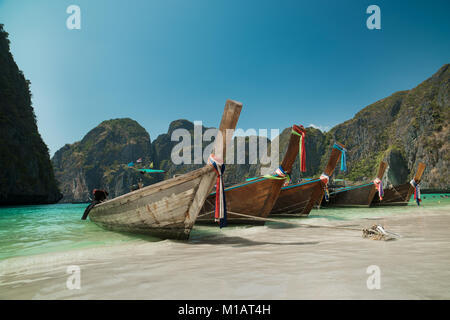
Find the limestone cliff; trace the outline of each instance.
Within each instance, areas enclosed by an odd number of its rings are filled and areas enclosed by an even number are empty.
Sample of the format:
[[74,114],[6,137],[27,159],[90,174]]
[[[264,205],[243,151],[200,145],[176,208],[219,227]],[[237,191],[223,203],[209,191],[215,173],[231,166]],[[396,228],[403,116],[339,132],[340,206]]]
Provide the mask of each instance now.
[[448,189],[450,185],[448,178],[450,174],[449,170],[450,158],[450,65],[446,64],[442,67],[431,77],[412,89],[395,93],[366,107],[356,114],[354,118],[336,126],[327,135],[328,143],[337,140],[345,144],[349,151],[348,158],[348,178],[355,180],[371,179],[374,175],[379,163],[383,158],[390,165],[385,178],[391,184],[405,183],[413,175],[419,162],[423,162],[428,165],[422,178],[422,188]]
[[31,100],[30,83],[25,77],[16,64],[10,51],[8,35],[3,29],[3,25],[0,24],[0,205],[37,204],[53,203],[59,201],[62,196],[58,189],[49,155],[48,149],[38,131],[34,111]]
[[[197,169],[205,165],[205,162],[199,163],[195,161],[194,149],[197,145],[201,147],[202,152],[205,152],[206,147],[212,143],[212,141],[203,141],[200,143],[194,142],[194,123],[184,119],[180,119],[172,122],[169,126],[168,132],[160,135],[154,140],[152,144],[155,155],[155,162],[160,169],[165,170],[165,180],[174,176],[174,175],[181,174]],[[239,138],[234,138],[233,142],[234,150],[234,164],[227,164],[225,173],[224,180],[227,185],[242,181],[247,178],[259,175],[261,165],[258,160],[256,163],[249,164],[249,157],[250,152],[249,145],[249,137],[243,138],[246,152],[243,158],[244,164],[238,164],[237,151]],[[187,152],[190,156],[191,164],[174,164],[171,158],[171,154],[174,147],[181,142],[181,139],[177,141],[172,141],[172,134],[177,129],[184,129],[190,136],[190,143],[191,147],[186,148],[183,152]],[[204,135],[206,129],[212,129],[203,126],[196,129]],[[263,138],[261,139],[265,139],[270,151],[270,140]]]
[[[436,74],[413,89],[399,92],[365,107],[352,118],[324,133],[317,129],[307,127],[306,152],[307,156],[305,173],[300,173],[298,157],[294,165],[291,176],[295,182],[301,177],[311,177],[320,175],[328,160],[332,145],[336,141],[343,143],[348,149],[347,159],[348,173],[342,173],[339,169],[335,170],[336,176],[355,181],[363,181],[373,178],[382,159],[386,160],[389,165],[384,181],[393,184],[405,183],[414,173],[420,161],[426,162],[427,168],[423,177],[423,188],[449,189],[450,131],[449,127],[450,109],[449,97],[450,71],[449,65],[445,65]],[[205,164],[194,164],[194,123],[184,119],[173,121],[169,126],[167,133],[161,134],[151,143],[148,133],[136,121],[129,119],[117,119],[104,122],[87,134],[80,142],[65,146],[56,153],[52,160],[66,201],[85,201],[89,199],[89,192],[94,188],[106,188],[112,197],[120,195],[129,191],[129,186],[136,183],[140,176],[136,170],[128,168],[125,164],[143,156],[145,165],[154,162],[154,168],[166,170],[165,174],[146,176],[144,181],[146,185],[199,168]],[[235,151],[235,164],[227,165],[225,175],[225,183],[229,185],[261,174],[261,162],[249,164],[249,136],[245,140],[245,164],[238,164]],[[191,164],[174,164],[171,158],[172,149],[181,141],[172,141],[172,134],[177,129],[184,129],[191,137],[185,152],[190,153]],[[291,128],[285,128],[278,138],[280,164],[287,147]],[[267,139],[259,137],[266,140],[269,150],[273,147],[274,143]],[[210,142],[201,141],[201,145],[204,149]],[[204,133],[208,128],[202,127],[196,129]],[[234,146],[236,151],[237,145],[235,137]]]
[[[68,144],[56,152],[52,160],[56,175],[64,195],[64,202],[82,202],[89,201],[93,188],[106,189],[109,193],[109,197],[112,198],[131,191],[131,186],[138,183],[141,178],[145,186],[162,180],[162,174],[156,173],[141,173],[136,168],[143,167],[149,168],[153,160],[153,154],[149,133],[134,120],[126,118],[105,121],[87,133],[85,137],[80,141],[70,145]],[[134,162],[142,157],[142,164],[136,164],[130,168],[127,163]]]

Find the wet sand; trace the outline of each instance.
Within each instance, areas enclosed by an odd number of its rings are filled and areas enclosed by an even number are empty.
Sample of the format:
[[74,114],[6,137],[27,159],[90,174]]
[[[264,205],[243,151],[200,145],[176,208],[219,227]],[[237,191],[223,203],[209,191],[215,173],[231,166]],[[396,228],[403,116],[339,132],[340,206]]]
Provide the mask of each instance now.
[[[377,241],[362,238],[362,231],[327,228],[310,228],[274,223],[261,227],[213,229],[209,232],[193,233],[189,242],[164,241],[156,242],[139,242],[106,247],[7,259],[0,262],[0,299],[7,299],[450,299],[450,206],[432,210],[408,206],[400,213],[343,221],[319,218],[293,219],[289,221],[305,225],[343,226],[359,229],[368,227],[375,223],[383,225],[386,229],[402,236],[395,241]],[[81,272],[81,289],[68,290],[65,282],[69,276],[66,272],[68,265],[79,265]],[[377,265],[381,272],[380,281],[381,289],[367,289],[367,267]]]

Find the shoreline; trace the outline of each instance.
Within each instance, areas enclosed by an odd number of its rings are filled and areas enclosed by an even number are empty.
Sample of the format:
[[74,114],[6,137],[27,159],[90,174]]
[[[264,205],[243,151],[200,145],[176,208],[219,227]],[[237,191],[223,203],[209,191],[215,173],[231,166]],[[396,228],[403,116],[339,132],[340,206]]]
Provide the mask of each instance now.
[[[109,246],[22,257],[15,257],[0,261],[0,299],[446,299],[450,298],[450,236],[447,229],[450,224],[450,207],[446,205],[438,208],[408,207],[391,215],[374,216],[345,220],[335,220],[318,217],[290,220],[306,225],[368,227],[375,223],[384,225],[387,230],[402,235],[397,241],[377,241],[362,238],[362,231],[322,228],[307,228],[270,223],[262,227],[232,228],[225,230],[214,229],[211,233],[195,233],[187,243],[168,240],[153,242],[140,241]],[[367,290],[367,268],[372,265],[378,265],[381,271],[381,290]],[[69,276],[66,270],[69,265],[80,266],[81,290],[68,290],[65,284]]]

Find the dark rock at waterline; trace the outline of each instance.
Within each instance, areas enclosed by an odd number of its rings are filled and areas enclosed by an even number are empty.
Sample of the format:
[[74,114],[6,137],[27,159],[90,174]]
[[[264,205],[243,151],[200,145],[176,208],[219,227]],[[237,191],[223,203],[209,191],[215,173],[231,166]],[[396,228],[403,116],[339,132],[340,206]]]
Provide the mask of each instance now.
[[408,164],[402,153],[398,150],[394,149],[391,149],[386,152],[385,160],[389,165],[387,172],[387,178],[389,182],[393,185],[398,185],[404,183],[408,180],[409,171],[408,168]]
[[44,204],[57,202],[61,199],[62,195],[59,191],[54,175],[47,146],[43,141],[38,131],[36,120],[31,100],[30,83],[25,77],[16,64],[10,51],[8,36],[0,23],[0,205]]

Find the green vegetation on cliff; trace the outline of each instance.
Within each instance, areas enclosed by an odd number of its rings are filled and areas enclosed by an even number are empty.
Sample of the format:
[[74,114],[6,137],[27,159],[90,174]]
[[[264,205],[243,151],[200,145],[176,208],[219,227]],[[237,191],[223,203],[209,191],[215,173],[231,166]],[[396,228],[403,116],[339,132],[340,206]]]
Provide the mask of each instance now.
[[330,140],[336,140],[344,144],[349,149],[348,160],[348,178],[356,180],[372,179],[376,173],[379,163],[383,159],[387,161],[390,166],[386,176],[391,184],[405,183],[414,173],[420,161],[428,165],[422,178],[422,187],[444,189],[449,188],[450,128],[450,65],[446,64],[442,67],[431,77],[412,89],[395,93],[366,107],[356,114],[354,118],[336,126],[327,133]]
[[57,202],[61,197],[54,175],[47,146],[43,141],[38,131],[36,120],[31,100],[30,83],[19,69],[10,52],[8,33],[4,31],[3,26],[0,23],[0,158],[0,204],[28,204],[51,203]]
[[[373,179],[377,172],[380,161],[384,160],[388,162],[389,168],[386,173],[385,182],[396,185],[407,182],[414,174],[419,162],[423,162],[428,166],[422,178],[422,184],[424,188],[446,189],[450,188],[449,178],[450,153],[450,64],[445,64],[432,77],[426,80],[413,89],[397,92],[366,107],[357,113],[355,117],[340,124],[325,133],[313,128],[307,128],[306,148],[307,158],[307,172],[300,174],[298,158],[295,163],[292,173],[295,182],[299,176],[305,177],[318,176],[324,169],[328,161],[332,145],[336,142],[343,143],[348,150],[347,160],[348,172],[341,172],[338,165],[335,171],[335,177],[355,181],[365,181]],[[286,128],[280,136],[280,160],[284,154],[289,138],[290,128]]]
[[[145,186],[162,180],[162,174],[143,174],[135,168],[144,167],[149,167],[154,160],[150,138],[146,130],[135,121],[129,118],[104,121],[86,134],[82,140],[73,144],[68,144],[56,152],[52,160],[56,176],[60,184],[64,197],[64,202],[80,202],[89,201],[91,193],[94,188],[105,189],[109,192],[110,197],[115,197],[130,191],[131,186],[137,184],[141,179]],[[142,164],[137,164],[133,167],[129,167],[127,163],[134,162],[142,157]]]

